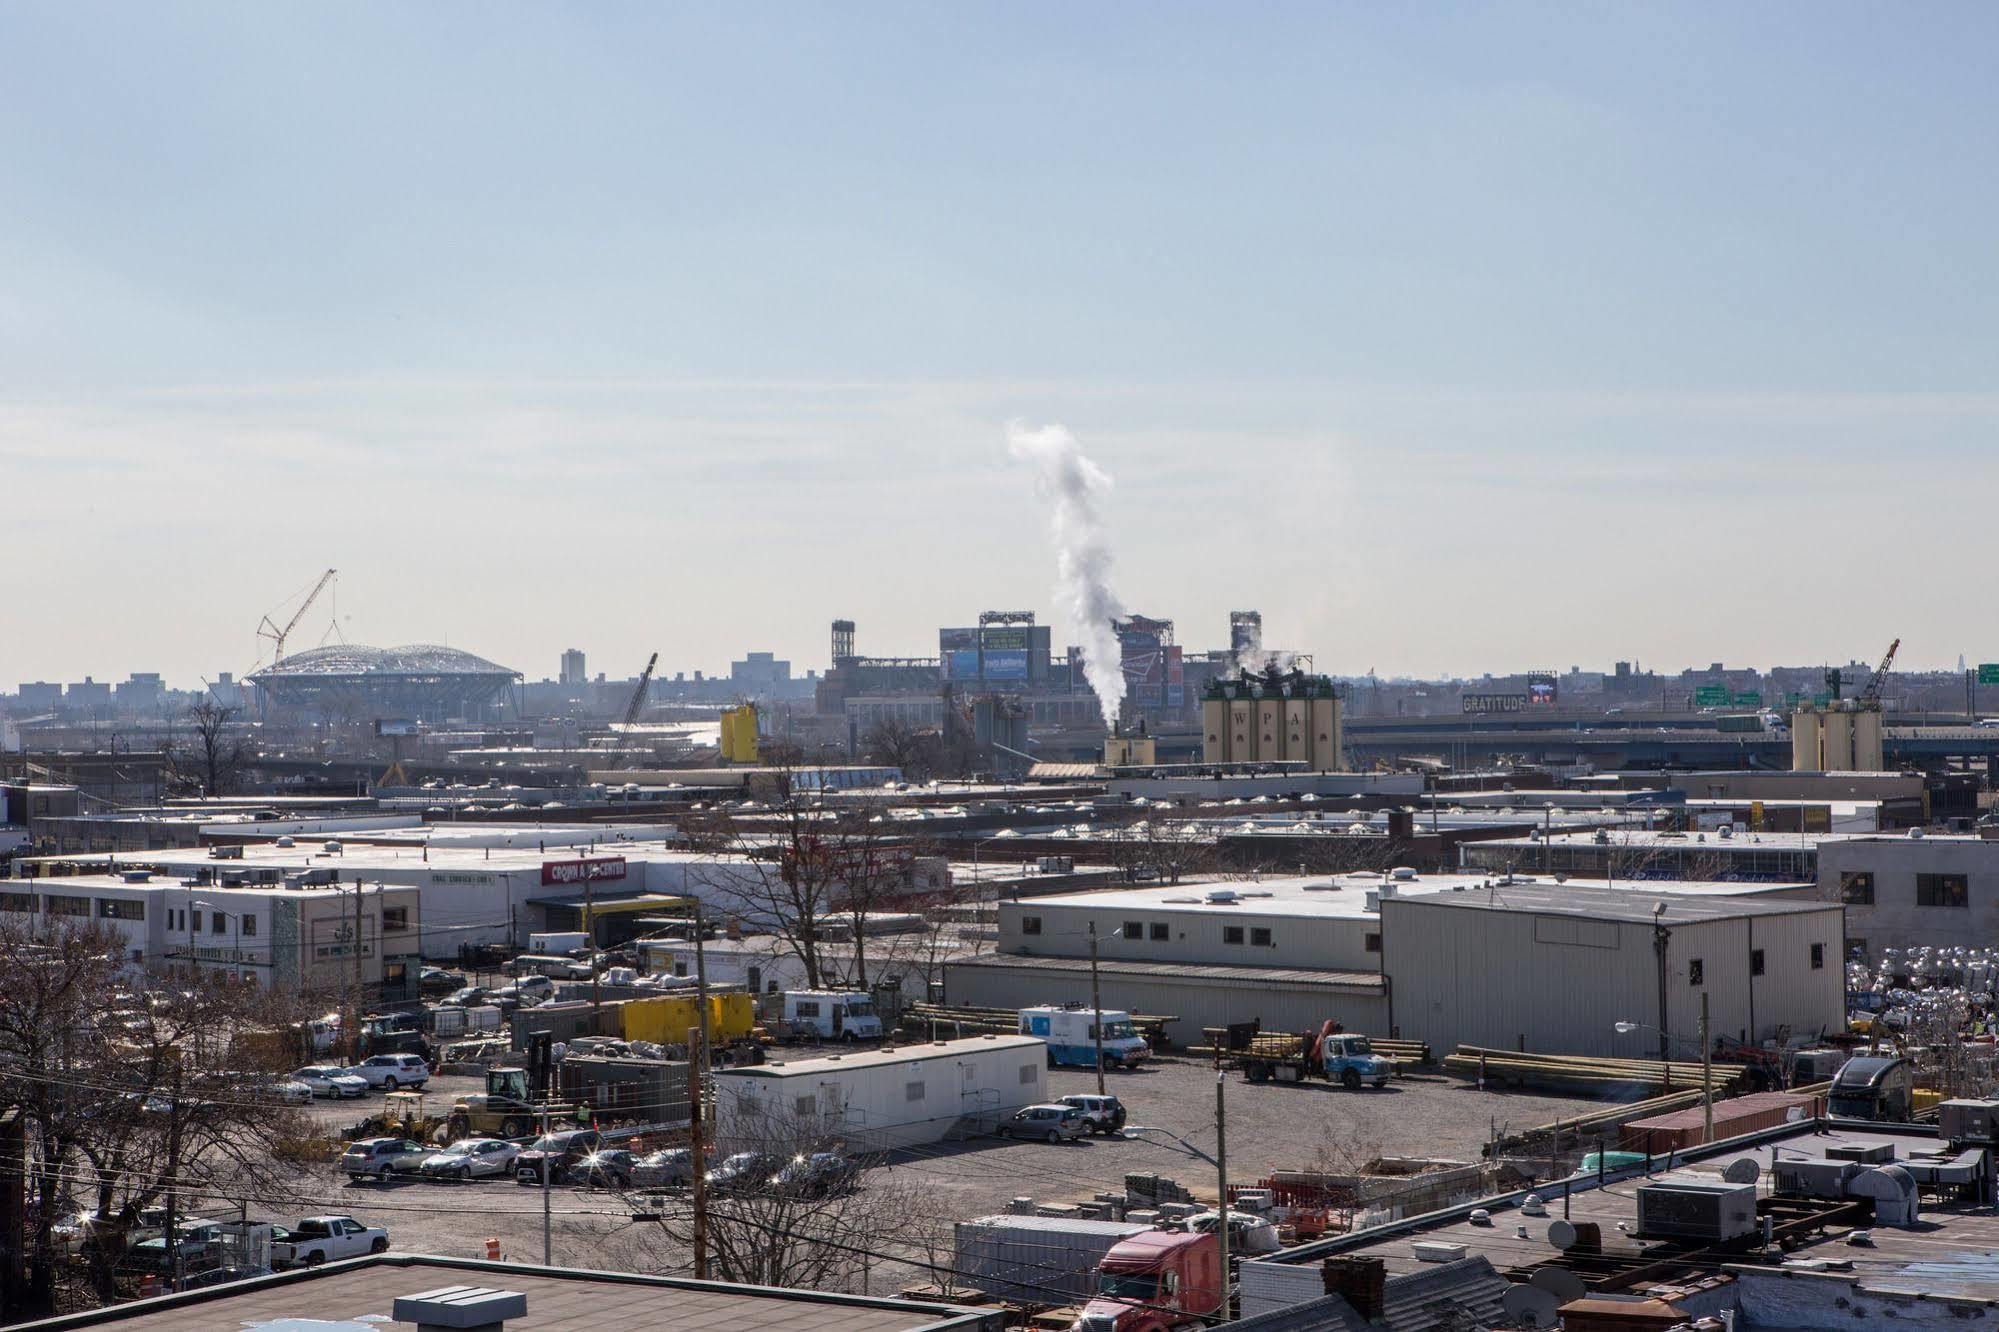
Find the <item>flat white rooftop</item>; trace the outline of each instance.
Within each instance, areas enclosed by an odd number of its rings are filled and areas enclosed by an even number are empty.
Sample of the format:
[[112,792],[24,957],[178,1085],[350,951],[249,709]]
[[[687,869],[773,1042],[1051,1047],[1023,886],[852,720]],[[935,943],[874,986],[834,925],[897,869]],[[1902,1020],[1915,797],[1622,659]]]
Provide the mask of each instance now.
[[715,1070],[709,1075],[715,1079],[752,1078],[823,1077],[852,1070],[904,1065],[935,1059],[952,1059],[1000,1050],[1033,1048],[1038,1052],[1045,1042],[1035,1037],[1012,1035],[993,1035],[958,1040],[891,1046],[878,1049],[797,1061],[772,1061],[766,1064]]

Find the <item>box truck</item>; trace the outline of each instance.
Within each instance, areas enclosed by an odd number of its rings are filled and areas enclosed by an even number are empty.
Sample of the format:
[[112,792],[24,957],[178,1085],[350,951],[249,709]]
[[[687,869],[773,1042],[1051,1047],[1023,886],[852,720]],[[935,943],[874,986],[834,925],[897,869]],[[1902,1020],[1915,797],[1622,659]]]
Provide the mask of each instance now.
[[1118,1010],[1093,1010],[1067,1006],[1042,1006],[1019,1010],[1019,1033],[1046,1040],[1051,1064],[1094,1067],[1097,1059],[1099,1023],[1102,1031],[1101,1048],[1106,1068],[1132,1068],[1150,1056],[1149,1044],[1138,1034],[1129,1012]]

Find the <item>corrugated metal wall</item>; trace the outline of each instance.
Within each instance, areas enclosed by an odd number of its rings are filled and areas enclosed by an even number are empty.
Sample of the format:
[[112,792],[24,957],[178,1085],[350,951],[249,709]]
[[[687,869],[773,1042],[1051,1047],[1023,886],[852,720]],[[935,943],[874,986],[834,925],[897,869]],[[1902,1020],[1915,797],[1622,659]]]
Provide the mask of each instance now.
[[[1180,1020],[1166,1029],[1176,1046],[1202,1043],[1201,1029],[1259,1018],[1266,1030],[1303,1031],[1334,1017],[1350,1030],[1376,1035],[1387,1035],[1387,1001],[1383,995],[1342,993],[1323,987],[1270,982],[1239,982],[1196,976],[1135,977],[1104,972],[1100,979],[1103,1006],[1142,1014],[1175,1016]],[[1088,971],[951,965],[944,967],[947,1003],[977,1006],[1016,1008],[1091,1000]]]

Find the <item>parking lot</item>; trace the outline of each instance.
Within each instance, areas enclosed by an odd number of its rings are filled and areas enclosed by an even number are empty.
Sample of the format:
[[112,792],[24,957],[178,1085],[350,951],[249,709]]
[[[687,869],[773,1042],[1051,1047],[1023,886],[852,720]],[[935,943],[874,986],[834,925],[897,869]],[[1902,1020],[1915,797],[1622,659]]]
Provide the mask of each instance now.
[[[1204,1195],[1214,1193],[1215,1167],[1199,1155],[1215,1152],[1215,1076],[1211,1066],[1192,1058],[1164,1058],[1135,1071],[1108,1074],[1108,1090],[1125,1100],[1130,1128],[1122,1138],[1091,1137],[1059,1144],[989,1138],[904,1150],[864,1178],[863,1188],[914,1182],[938,1218],[963,1219],[1000,1211],[1017,1195],[1045,1202],[1074,1201],[1121,1188],[1127,1172],[1161,1173]],[[1323,1085],[1252,1085],[1231,1074],[1225,1090],[1230,1180],[1250,1183],[1273,1169],[1350,1165],[1356,1156],[1376,1153],[1476,1161],[1490,1134],[1537,1125],[1602,1104],[1577,1098],[1478,1090],[1456,1078],[1416,1073],[1379,1090],[1348,1091]],[[329,1163],[299,1188],[325,1205],[308,1209],[340,1212],[388,1229],[396,1250],[481,1257],[491,1237],[508,1257],[539,1261],[542,1243],[542,1193],[505,1179],[457,1183],[403,1179],[349,1183]],[[554,1261],[566,1265],[618,1265],[683,1257],[660,1243],[656,1226],[634,1220],[618,1194],[559,1186],[549,1191],[550,1228]],[[315,1103],[310,1112],[331,1134],[379,1107],[379,1094],[357,1100]],[[458,1095],[482,1089],[478,1078],[439,1076],[426,1089],[434,1113]],[[1050,1095],[1096,1091],[1094,1072],[1064,1068],[1049,1072]],[[878,1293],[924,1278],[917,1270],[886,1263],[872,1277]]]

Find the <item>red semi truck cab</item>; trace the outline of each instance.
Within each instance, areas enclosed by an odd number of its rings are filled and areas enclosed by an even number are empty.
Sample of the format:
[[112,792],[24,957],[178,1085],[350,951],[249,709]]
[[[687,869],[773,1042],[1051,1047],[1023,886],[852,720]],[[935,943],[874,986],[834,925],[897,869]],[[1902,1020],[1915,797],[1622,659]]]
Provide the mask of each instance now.
[[1084,1308],[1075,1325],[1075,1332],[1158,1332],[1189,1325],[1220,1308],[1223,1289],[1219,1245],[1215,1235],[1160,1230],[1135,1235],[1114,1245],[1098,1266],[1098,1294]]

